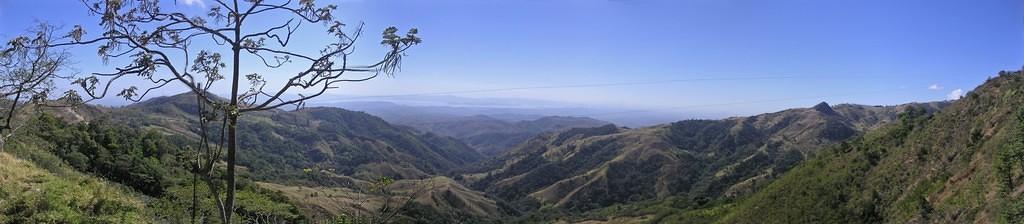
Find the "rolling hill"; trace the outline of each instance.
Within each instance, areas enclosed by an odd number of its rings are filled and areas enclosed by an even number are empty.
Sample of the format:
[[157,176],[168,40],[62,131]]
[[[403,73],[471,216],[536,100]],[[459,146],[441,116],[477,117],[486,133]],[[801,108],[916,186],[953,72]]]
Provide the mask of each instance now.
[[720,120],[689,120],[640,129],[628,129],[609,125],[593,128],[577,128],[562,132],[547,134],[530,140],[499,156],[466,169],[461,179],[469,185],[501,199],[513,202],[526,212],[540,208],[580,212],[609,206],[672,196],[712,199],[741,197],[756,191],[807,158],[812,158],[825,146],[840,142],[899,119],[898,114],[910,107],[926,108],[926,112],[936,111],[946,103],[909,104],[896,106],[830,105],[822,103],[809,108],[801,108],[747,117],[738,117]]
[[898,123],[868,133],[849,142],[829,148],[826,153],[797,167],[748,199],[738,202],[731,211],[722,215],[718,223],[789,223],[796,222],[851,223],[1024,223],[1024,185],[1022,181],[1024,158],[1024,95],[1024,71],[1000,72],[999,77],[991,79],[951,105],[929,117],[921,113],[909,114]]
[[[425,178],[436,175],[442,175],[463,165],[477,161],[484,157],[456,139],[429,133],[422,133],[405,127],[393,126],[381,119],[361,112],[355,112],[337,108],[315,107],[291,111],[278,110],[264,111],[247,114],[240,119],[239,130],[239,165],[246,167],[259,180],[292,181],[304,175],[303,169],[331,170],[337,174],[371,180],[384,176],[402,179],[411,178]],[[193,136],[198,123],[194,115],[198,111],[194,96],[190,94],[180,94],[174,96],[160,97],[121,108],[111,108],[98,115],[92,115],[100,119],[114,118],[134,126],[151,128],[179,136]]]
[[0,189],[0,223],[137,223],[152,222],[141,199],[123,187],[103,181],[97,178],[54,166],[52,168],[55,172],[40,167],[32,163],[15,157],[7,153],[0,153]]
[[[405,194],[418,190],[426,190],[425,198],[418,198],[410,211],[417,213],[400,216],[408,220],[452,220],[456,219],[482,221],[489,216],[502,214],[495,201],[442,176],[465,165],[481,160],[483,156],[456,139],[401,126],[393,126],[381,119],[361,112],[354,112],[337,108],[315,107],[292,111],[274,110],[247,114],[239,120],[239,163],[244,180],[257,181],[252,186],[279,192],[283,200],[298,207],[307,218],[319,220],[345,214],[352,215],[364,214],[368,211],[359,207],[370,208],[379,203],[381,195],[373,192],[375,180],[384,177],[395,178],[394,191]],[[183,147],[196,143],[198,123],[195,116],[198,107],[192,94],[180,94],[173,96],[159,97],[139,103],[117,108],[88,106],[72,110],[58,108],[51,112],[69,121],[82,121],[108,123],[112,121],[142,130],[164,134],[175,147]],[[364,205],[341,207],[336,205],[351,205],[354,201],[349,196],[358,197]],[[311,197],[323,192],[335,192],[335,196]]]

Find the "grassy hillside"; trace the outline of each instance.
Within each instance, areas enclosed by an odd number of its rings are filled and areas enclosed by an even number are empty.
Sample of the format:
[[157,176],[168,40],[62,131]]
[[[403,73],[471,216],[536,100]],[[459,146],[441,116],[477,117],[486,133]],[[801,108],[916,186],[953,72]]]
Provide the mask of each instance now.
[[[415,203],[404,209],[397,223],[450,223],[454,222],[471,223],[497,223],[500,217],[505,217],[505,211],[502,211],[497,202],[476,191],[471,190],[446,177],[434,177],[429,179],[411,180],[399,180],[384,186],[374,185],[378,183],[356,180],[357,187],[290,186],[272,183],[260,182],[260,186],[282,192],[315,220],[345,215],[356,216],[363,214],[372,214],[379,211],[388,199],[393,204],[406,200],[410,196],[414,196]],[[374,190],[375,187],[385,187],[393,198]]]
[[[53,167],[58,173],[52,172],[6,153],[0,153],[0,189],[0,223],[144,223],[152,221],[141,200],[125,188],[105,182],[96,178],[66,170],[60,167]],[[34,148],[18,150],[39,150]]]
[[799,166],[748,199],[737,203],[732,211],[721,215],[720,223],[983,223],[1024,223],[1024,181],[1024,112],[1024,76],[1019,72],[1001,72],[999,77],[990,80],[969,94],[933,116],[928,116],[918,111],[905,114],[900,123],[888,126],[846,143],[830,148],[827,152]]

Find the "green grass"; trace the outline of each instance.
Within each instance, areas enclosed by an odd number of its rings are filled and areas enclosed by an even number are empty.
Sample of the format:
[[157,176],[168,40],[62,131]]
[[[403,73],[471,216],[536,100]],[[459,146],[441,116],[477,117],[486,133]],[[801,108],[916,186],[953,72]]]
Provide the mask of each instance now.
[[149,223],[144,207],[140,200],[127,193],[120,187],[88,176],[69,174],[59,176],[38,167],[31,163],[18,159],[7,153],[0,153],[0,189],[0,223]]

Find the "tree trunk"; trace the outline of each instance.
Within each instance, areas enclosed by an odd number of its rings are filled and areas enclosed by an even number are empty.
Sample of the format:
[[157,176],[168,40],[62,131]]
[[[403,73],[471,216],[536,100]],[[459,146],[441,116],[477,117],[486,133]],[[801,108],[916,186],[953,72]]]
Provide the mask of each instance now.
[[[225,202],[225,207],[227,210],[225,219],[225,224],[230,224],[234,208],[236,184],[235,168],[237,144],[236,139],[236,127],[237,121],[240,111],[238,107],[238,93],[240,78],[240,53],[241,47],[239,42],[240,40],[241,22],[236,16],[235,27],[235,42],[232,48],[233,57],[232,82],[232,88],[230,94],[230,100],[228,110],[226,114],[229,120],[228,129],[227,169],[226,174],[227,188],[227,194]],[[239,9],[235,0],[235,10]]]
[[227,185],[227,193],[225,201],[225,209],[227,210],[225,213],[225,224],[231,224],[231,217],[233,214],[235,198],[236,178],[235,172],[236,160],[236,151],[237,147],[236,140],[236,131],[237,115],[231,115],[229,119],[227,161],[226,179]]
[[[236,139],[236,127],[240,111],[238,107],[238,93],[240,78],[241,23],[241,19],[236,15],[234,27],[234,42],[232,47],[233,59],[232,80],[232,85],[228,110],[226,114],[229,120],[228,129],[227,169],[226,174],[227,188],[227,193],[225,201],[225,209],[227,209],[225,216],[225,224],[232,224],[231,216],[233,215],[235,198],[236,178],[235,172],[237,144]],[[234,5],[235,11],[239,11],[238,0],[234,0]]]

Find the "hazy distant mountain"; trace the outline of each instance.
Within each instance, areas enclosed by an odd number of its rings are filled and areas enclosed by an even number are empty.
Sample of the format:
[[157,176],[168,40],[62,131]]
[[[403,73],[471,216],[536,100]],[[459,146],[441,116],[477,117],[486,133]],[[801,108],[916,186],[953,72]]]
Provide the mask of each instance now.
[[444,136],[453,137],[462,141],[485,155],[495,155],[505,151],[509,148],[541,133],[565,130],[570,128],[585,127],[594,127],[604,125],[609,123],[589,118],[579,117],[549,116],[534,118],[530,115],[506,115],[501,119],[485,115],[462,116],[427,110],[406,109],[399,109],[394,107],[405,107],[395,105],[392,109],[377,110],[381,117],[392,123],[412,127],[422,131],[434,133]]
[[363,111],[380,117],[391,123],[413,127],[419,130],[457,138],[485,155],[494,155],[499,154],[505,150],[541,133],[565,130],[570,128],[585,127],[594,127],[609,124],[607,122],[585,117],[555,116],[546,116],[530,114],[517,114],[504,108],[462,108],[439,106],[413,106],[403,105],[387,102],[348,102],[338,106],[354,110]]
[[537,119],[546,115],[535,114],[527,112],[521,113],[513,113],[509,110],[504,108],[492,108],[437,106],[415,106],[379,101],[371,102],[348,102],[333,104],[322,104],[325,106],[344,108],[348,110],[365,112],[397,124],[416,123],[434,121],[443,121],[481,115],[505,121],[517,121]]
[[708,198],[731,197],[749,194],[759,189],[806,158],[813,156],[824,146],[839,142],[898,119],[898,114],[910,106],[921,107],[933,112],[946,104],[932,103],[883,107],[854,105],[841,105],[834,107],[822,103],[810,108],[794,109],[748,117],[739,117],[720,120],[689,120],[640,129],[625,129],[609,125],[593,128],[577,128],[558,133],[547,134],[530,140],[498,157],[473,167],[462,177],[464,182],[499,198],[513,202],[525,208],[551,207],[576,211],[583,211],[617,204],[678,195]]
[[364,111],[394,123],[404,123],[428,120],[438,121],[451,117],[461,117],[482,115],[506,121],[513,121],[532,120],[547,116],[561,116],[586,117],[610,122],[621,126],[638,127],[654,125],[679,120],[688,116],[684,114],[668,113],[653,111],[641,111],[618,108],[608,108],[580,105],[562,104],[551,102],[531,100],[507,99],[479,99],[448,96],[437,96],[424,99],[420,97],[409,99],[391,99],[376,101],[340,101],[324,100],[313,103],[313,105],[339,107],[356,111]]
[[496,155],[502,153],[510,148],[538,135],[543,133],[566,130],[571,128],[594,127],[609,124],[606,122],[588,118],[551,116],[539,118],[535,120],[528,120],[512,122],[500,120],[481,115],[437,122],[430,122],[407,124],[418,129],[457,138],[485,155]]

